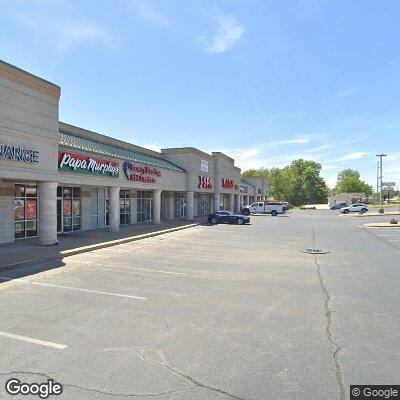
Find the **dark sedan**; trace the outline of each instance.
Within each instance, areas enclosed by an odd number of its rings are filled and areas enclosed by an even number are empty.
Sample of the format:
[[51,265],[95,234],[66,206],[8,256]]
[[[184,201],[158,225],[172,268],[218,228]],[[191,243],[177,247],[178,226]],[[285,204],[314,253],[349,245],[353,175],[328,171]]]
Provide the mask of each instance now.
[[234,214],[228,211],[219,211],[214,213],[213,213],[208,216],[208,222],[213,224],[224,223],[228,223],[233,224],[233,223],[241,225],[250,222],[250,217],[248,216],[243,215],[239,214]]

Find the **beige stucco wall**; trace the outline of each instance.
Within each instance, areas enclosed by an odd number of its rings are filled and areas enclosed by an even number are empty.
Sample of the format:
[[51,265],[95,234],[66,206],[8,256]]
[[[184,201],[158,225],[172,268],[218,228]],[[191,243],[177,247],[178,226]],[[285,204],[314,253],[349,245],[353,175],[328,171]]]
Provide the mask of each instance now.
[[4,145],[11,145],[39,151],[39,163],[30,163],[14,160],[0,159],[0,178],[37,181],[46,180],[57,180],[57,169],[58,127],[58,106],[60,91],[59,87],[18,69],[0,62],[0,143]]
[[250,193],[250,195],[257,196],[268,196],[269,189],[268,186],[268,180],[265,178],[249,177],[248,179],[247,176],[244,180],[253,186],[254,186],[254,193]]
[[332,196],[328,196],[328,203],[329,207],[333,206],[335,204],[342,202],[346,202],[347,204],[351,204],[354,202],[365,201],[366,195],[365,197],[365,193],[343,193]]
[[[163,158],[177,165],[186,170],[186,190],[203,193],[213,193],[215,185],[214,168],[214,160],[212,156],[194,148],[176,148],[172,149],[162,149],[161,152]],[[212,183],[212,187],[211,189],[199,187],[199,177],[209,177]],[[208,172],[201,170],[201,161],[204,160],[208,162]]]
[[[224,194],[240,194],[240,168],[234,166],[234,160],[222,153],[218,152],[213,152],[212,155],[214,159],[214,165],[215,187],[215,191]],[[222,187],[222,179],[228,179],[233,180],[235,185],[237,185],[237,189],[230,189]]]

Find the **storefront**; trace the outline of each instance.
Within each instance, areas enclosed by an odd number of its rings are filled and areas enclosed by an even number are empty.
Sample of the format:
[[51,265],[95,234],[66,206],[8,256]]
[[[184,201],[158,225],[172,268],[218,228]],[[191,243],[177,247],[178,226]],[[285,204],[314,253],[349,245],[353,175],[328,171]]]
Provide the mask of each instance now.
[[240,212],[241,207],[240,202],[240,168],[234,166],[234,160],[221,152],[213,152],[212,155],[214,160],[215,176],[215,187],[214,206],[214,210],[222,209],[231,211],[232,212]]
[[60,87],[8,64],[0,62],[0,100],[6,105],[0,108],[0,220],[0,243],[7,243],[15,240],[37,237],[40,245],[51,245],[57,243],[57,236],[86,230],[107,228],[111,231],[118,231],[120,226],[141,223],[159,224],[161,220],[184,219],[191,220],[198,216],[205,216],[220,207],[234,211],[240,209],[239,197],[240,169],[234,166],[234,160],[220,152],[208,154],[194,148],[170,148],[157,152],[58,121]]
[[14,235],[15,239],[20,239],[32,237],[36,237],[38,233],[38,193],[37,186],[31,184],[27,185],[23,184],[16,184],[15,187],[14,203],[15,219],[15,226]]

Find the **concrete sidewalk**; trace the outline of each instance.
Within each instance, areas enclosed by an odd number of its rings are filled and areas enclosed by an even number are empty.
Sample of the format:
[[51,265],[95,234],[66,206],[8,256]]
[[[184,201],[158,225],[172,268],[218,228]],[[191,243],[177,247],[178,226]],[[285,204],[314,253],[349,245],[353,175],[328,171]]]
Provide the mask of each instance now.
[[58,236],[59,244],[54,246],[38,246],[38,238],[18,240],[13,243],[0,245],[0,270],[6,269],[16,266],[22,266],[30,263],[60,258],[79,253],[93,250],[97,248],[106,247],[118,244],[122,242],[132,241],[151,236],[164,233],[167,230],[175,230],[188,228],[194,225],[206,222],[206,218],[197,218],[193,221],[175,220],[162,222],[160,225],[154,225],[152,222],[121,226],[119,232],[110,232],[105,229],[83,231],[74,233],[62,234]]

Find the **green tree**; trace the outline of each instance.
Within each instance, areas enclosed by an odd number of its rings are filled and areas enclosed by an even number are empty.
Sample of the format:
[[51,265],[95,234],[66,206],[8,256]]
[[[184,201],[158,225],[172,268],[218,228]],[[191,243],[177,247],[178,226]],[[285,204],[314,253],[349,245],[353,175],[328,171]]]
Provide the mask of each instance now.
[[338,173],[337,182],[335,189],[335,193],[364,193],[367,197],[373,195],[373,190],[372,186],[368,184],[361,180],[360,173],[356,170],[350,169],[346,169]]
[[256,170],[255,169],[246,171],[241,175],[244,177],[267,177],[269,180],[270,192],[270,196],[276,199],[288,201],[294,205],[298,205],[318,203],[323,203],[327,201],[328,189],[324,180],[320,175],[321,169],[321,165],[313,161],[300,159],[292,162],[290,165],[283,168],[273,168],[269,169],[263,168]]

